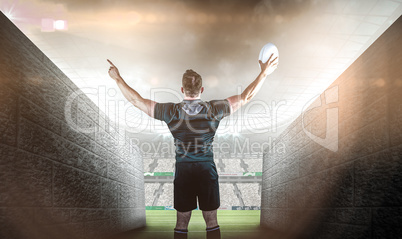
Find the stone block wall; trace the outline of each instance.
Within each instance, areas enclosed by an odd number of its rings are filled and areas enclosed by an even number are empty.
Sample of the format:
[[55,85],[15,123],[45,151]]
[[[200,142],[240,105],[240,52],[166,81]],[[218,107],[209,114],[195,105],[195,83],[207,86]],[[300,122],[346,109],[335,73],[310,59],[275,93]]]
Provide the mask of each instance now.
[[0,234],[0,238],[98,238],[140,227],[145,225],[145,208],[144,185],[142,157],[135,147],[130,147],[123,133],[113,128],[109,120],[28,38],[0,12]]
[[402,238],[402,230],[400,226],[402,221],[402,18],[400,18],[383,34],[279,136],[274,144],[285,145],[285,150],[279,151],[274,148],[264,151],[261,226],[281,231],[288,238]]

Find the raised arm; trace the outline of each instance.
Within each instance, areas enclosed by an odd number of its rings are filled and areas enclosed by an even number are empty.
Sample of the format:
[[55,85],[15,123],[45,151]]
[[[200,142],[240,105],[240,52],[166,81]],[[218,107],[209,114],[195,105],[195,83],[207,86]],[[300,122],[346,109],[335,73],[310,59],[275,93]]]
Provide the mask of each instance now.
[[148,99],[144,99],[141,95],[129,86],[127,84],[120,75],[120,74],[116,66],[109,60],[106,60],[110,63],[111,67],[110,67],[108,72],[111,78],[115,80],[118,86],[126,99],[130,102],[136,107],[147,114],[151,117],[154,117],[154,109],[156,102]]
[[273,56],[272,54],[269,59],[268,59],[266,63],[259,61],[261,71],[255,80],[239,95],[235,95],[228,98],[227,99],[229,102],[231,106],[231,113],[233,113],[239,109],[242,106],[248,103],[255,96],[262,86],[267,76],[267,72],[272,68],[276,68],[278,63],[277,58],[277,56],[275,59],[271,60]]

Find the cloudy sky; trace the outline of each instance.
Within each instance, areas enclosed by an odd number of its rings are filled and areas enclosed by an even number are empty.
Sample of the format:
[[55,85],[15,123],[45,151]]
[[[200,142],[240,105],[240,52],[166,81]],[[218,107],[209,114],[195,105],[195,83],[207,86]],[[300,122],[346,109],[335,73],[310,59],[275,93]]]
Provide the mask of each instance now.
[[[220,87],[225,87],[224,93],[236,93],[236,84],[247,86],[258,73],[257,59],[261,47],[268,42],[273,42],[280,47],[280,38],[287,35],[287,24],[315,4],[310,1],[298,1],[294,0],[276,1],[183,1],[74,1],[29,0],[10,1],[6,0],[3,5],[13,6],[16,21],[22,29],[32,34],[40,30],[40,21],[44,18],[68,20],[68,31],[43,34],[44,38],[49,39],[58,34],[64,34],[75,38],[77,43],[79,38],[89,40],[95,45],[100,45],[104,49],[98,49],[100,57],[108,57],[122,68],[122,75],[127,70],[127,75],[138,77],[144,80],[153,82],[158,86],[181,86],[172,81],[180,82],[181,75],[187,68],[192,68],[200,73],[204,77],[208,98],[216,96]],[[228,90],[228,83],[232,83],[232,91]],[[25,28],[23,23],[30,23]]]
[[[401,2],[397,0],[253,0],[223,0],[219,1],[205,0],[124,0],[120,1],[44,0],[0,0],[0,9],[80,88],[98,88],[115,89],[108,97],[124,100],[113,81],[107,75],[108,64],[105,59],[110,59],[117,65],[126,81],[144,97],[151,97],[151,89],[168,89],[156,96],[157,102],[180,101],[175,94],[180,95],[181,77],[184,71],[191,68],[202,75],[206,89],[203,95],[204,100],[221,99],[241,92],[253,81],[259,72],[258,57],[261,47],[270,41],[279,48],[279,67],[267,80],[255,100],[262,102],[265,106],[280,102],[285,102],[275,113],[278,121],[288,124],[301,113],[304,106],[313,98],[321,93],[376,39],[401,15]],[[69,28],[63,31],[43,32],[42,19],[66,20]],[[266,116],[260,115],[259,121],[263,127],[269,126],[272,120],[269,111]],[[266,107],[257,105],[253,112],[267,112]],[[130,120],[139,115],[135,108],[131,113]],[[90,96],[95,103],[100,103],[96,96]]]

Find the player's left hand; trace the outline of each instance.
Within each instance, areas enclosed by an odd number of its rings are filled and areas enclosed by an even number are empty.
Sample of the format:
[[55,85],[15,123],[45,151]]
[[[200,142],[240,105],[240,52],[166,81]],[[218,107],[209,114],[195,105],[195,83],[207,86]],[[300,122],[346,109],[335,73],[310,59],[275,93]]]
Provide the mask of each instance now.
[[259,61],[261,72],[261,73],[265,75],[272,69],[270,68],[276,69],[278,65],[278,57],[275,57],[273,60],[273,55],[272,53],[268,60],[264,63],[260,60]]
[[110,77],[116,81],[121,78],[118,68],[108,59],[107,60],[110,64],[111,65],[108,72]]

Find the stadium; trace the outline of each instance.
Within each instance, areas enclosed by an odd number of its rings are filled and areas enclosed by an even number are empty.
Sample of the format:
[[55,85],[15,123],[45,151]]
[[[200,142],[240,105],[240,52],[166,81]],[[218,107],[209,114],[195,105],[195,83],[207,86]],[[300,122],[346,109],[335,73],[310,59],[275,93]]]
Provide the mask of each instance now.
[[[402,0],[223,0],[219,1],[181,0],[62,1],[46,0],[1,0],[0,9],[0,239],[62,239],[201,238],[350,239],[401,238],[402,201]],[[190,138],[203,139],[202,153],[197,145],[184,153],[179,140]],[[194,124],[176,128],[173,122],[191,118]],[[269,49],[281,57],[262,62]],[[200,133],[189,129],[195,125],[212,131]],[[189,153],[184,159],[177,157]],[[191,91],[198,86],[196,94]]]

